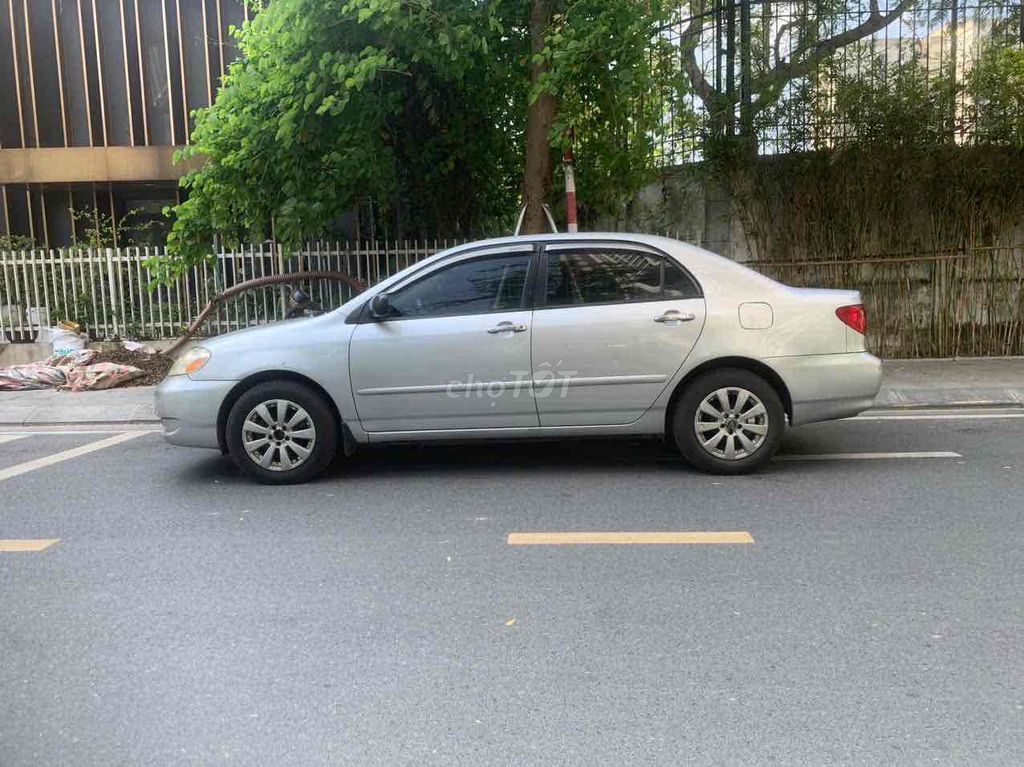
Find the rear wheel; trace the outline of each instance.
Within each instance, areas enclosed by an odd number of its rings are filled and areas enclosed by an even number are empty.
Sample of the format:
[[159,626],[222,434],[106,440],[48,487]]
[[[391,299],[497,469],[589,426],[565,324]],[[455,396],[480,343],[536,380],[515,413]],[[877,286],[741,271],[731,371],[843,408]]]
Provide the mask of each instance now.
[[226,426],[226,439],[231,456],[241,471],[260,482],[268,484],[287,484],[303,482],[320,474],[331,464],[337,448],[338,432],[334,414],[322,396],[306,385],[290,381],[269,381],[257,385],[242,394],[230,411]]
[[778,449],[785,426],[785,414],[779,395],[767,381],[750,371],[741,369],[720,369],[703,374],[690,383],[677,403],[672,422],[674,439],[685,459],[699,469],[715,474],[740,474],[753,471],[771,458]]

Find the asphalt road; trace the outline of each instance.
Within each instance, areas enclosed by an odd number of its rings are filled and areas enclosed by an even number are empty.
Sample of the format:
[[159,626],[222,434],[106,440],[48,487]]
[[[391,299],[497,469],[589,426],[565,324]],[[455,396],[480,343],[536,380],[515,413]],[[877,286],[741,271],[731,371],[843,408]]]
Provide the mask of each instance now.
[[[10,469],[105,439],[109,434],[44,434],[0,442],[0,540],[60,539],[41,552],[0,552],[0,765],[611,764],[881,764],[1020,765],[1024,760],[1024,417],[851,421],[795,429],[784,444],[786,454],[949,451],[961,456],[778,461],[754,477],[724,478],[696,474],[657,443],[617,442],[391,448],[363,451],[314,485],[272,489],[249,484],[218,454],[172,448],[153,433],[12,475]],[[508,533],[570,531],[748,531],[754,543],[724,545],[511,546]]]

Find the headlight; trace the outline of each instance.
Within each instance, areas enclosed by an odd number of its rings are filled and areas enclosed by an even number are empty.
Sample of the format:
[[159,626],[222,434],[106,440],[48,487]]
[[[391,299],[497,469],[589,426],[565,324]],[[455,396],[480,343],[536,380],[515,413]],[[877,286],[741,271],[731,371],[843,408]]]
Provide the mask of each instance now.
[[194,347],[177,357],[169,371],[168,376],[192,374],[198,371],[207,363],[211,356],[211,352],[205,348],[201,347]]

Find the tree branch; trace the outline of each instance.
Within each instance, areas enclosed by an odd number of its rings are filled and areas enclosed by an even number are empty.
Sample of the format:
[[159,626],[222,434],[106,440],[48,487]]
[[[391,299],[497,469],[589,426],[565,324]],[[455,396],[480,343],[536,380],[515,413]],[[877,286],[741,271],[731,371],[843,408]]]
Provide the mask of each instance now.
[[704,2],[700,1],[695,8],[695,12],[686,28],[680,35],[680,45],[683,65],[693,88],[705,105],[710,106],[713,101],[721,97],[722,93],[715,89],[707,79],[696,60],[695,52],[699,42],[699,36],[703,29],[704,19]]
[[770,105],[784,86],[791,81],[809,74],[820,62],[841,48],[858,41],[882,29],[896,19],[913,4],[913,0],[903,0],[891,11],[884,15],[880,12],[877,0],[870,0],[870,14],[867,20],[857,26],[793,53],[788,62],[780,62],[761,78],[752,90],[759,94],[752,104],[753,111],[757,112]]

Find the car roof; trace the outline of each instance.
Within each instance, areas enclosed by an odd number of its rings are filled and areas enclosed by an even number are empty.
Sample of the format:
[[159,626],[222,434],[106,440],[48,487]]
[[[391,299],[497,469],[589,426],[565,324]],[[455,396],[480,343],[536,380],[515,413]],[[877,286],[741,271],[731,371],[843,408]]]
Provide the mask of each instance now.
[[[619,243],[641,245],[679,258],[687,269],[693,273],[706,295],[709,284],[727,282],[731,278],[750,284],[754,283],[763,287],[781,287],[773,280],[739,263],[691,244],[667,237],[656,235],[625,232],[579,232],[508,236],[470,241],[440,251],[416,263],[414,267],[426,267],[465,251],[524,243],[570,243],[577,241],[584,243]],[[372,294],[404,279],[406,269],[370,287],[368,292]],[[338,308],[347,311],[363,302],[366,296],[360,293]]]
[[517,243],[584,242],[617,242],[643,245],[684,259],[684,265],[702,274],[710,272],[753,276],[769,282],[773,281],[735,261],[689,243],[659,235],[624,232],[576,232],[510,236],[478,240],[447,249],[444,253],[453,254],[464,249],[508,245]]

